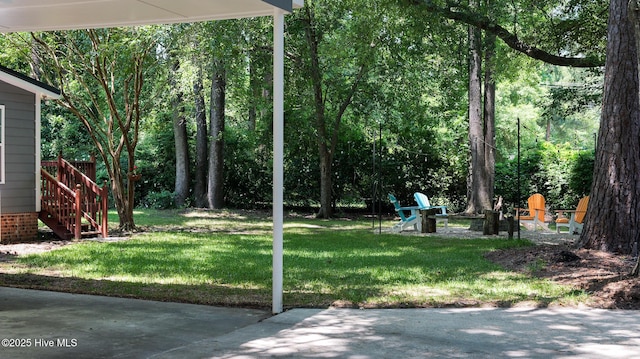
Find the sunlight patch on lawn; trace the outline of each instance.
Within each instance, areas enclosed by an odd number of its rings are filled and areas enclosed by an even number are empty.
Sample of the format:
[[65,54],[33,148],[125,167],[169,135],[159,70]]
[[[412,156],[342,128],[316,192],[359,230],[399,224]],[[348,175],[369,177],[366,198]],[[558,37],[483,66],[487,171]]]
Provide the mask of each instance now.
[[404,288],[395,290],[387,294],[392,297],[403,298],[440,298],[449,296],[451,293],[450,291],[442,288],[435,288],[427,286],[412,286]]
[[[507,241],[496,239],[465,239],[410,236],[387,233],[375,234],[371,231],[371,220],[319,220],[300,217],[285,219],[284,248],[284,289],[286,306],[325,307],[339,302],[374,307],[441,306],[453,303],[514,302],[532,301],[549,303],[584,298],[572,288],[552,285],[547,281],[504,270],[484,258],[483,254],[494,249],[527,245],[528,242]],[[75,279],[92,294],[103,293],[108,295],[137,296],[141,298],[223,304],[246,303],[270,306],[272,275],[272,224],[267,216],[260,217],[250,212],[228,213],[212,211],[158,211],[144,210],[135,212],[141,219],[135,221],[148,231],[134,234],[127,241],[111,242],[85,241],[45,253],[17,258],[15,263],[0,264],[4,273],[10,270],[44,277],[40,281],[48,282],[53,276]]]
[[316,224],[298,223],[286,223],[282,226],[284,226],[284,228],[300,228],[317,229],[326,228],[324,227]]

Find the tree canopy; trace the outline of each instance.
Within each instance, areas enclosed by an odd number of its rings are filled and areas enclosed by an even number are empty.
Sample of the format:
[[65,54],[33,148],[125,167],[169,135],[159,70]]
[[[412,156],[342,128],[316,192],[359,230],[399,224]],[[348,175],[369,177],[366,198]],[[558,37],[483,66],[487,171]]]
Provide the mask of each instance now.
[[[590,181],[574,181],[587,171],[596,143],[602,97],[608,3],[600,0],[481,2],[474,9],[466,2],[434,0],[307,0],[304,8],[286,17],[285,154],[285,202],[288,207],[314,208],[323,217],[344,210],[391,211],[385,195],[393,192],[403,203],[412,202],[412,193],[418,191],[460,213],[467,205],[468,145],[468,26],[474,27],[497,38],[494,51],[496,180],[494,194],[504,197],[509,208],[523,205],[513,192],[517,179],[514,168],[519,139],[528,162],[522,174],[524,199],[530,191],[541,191],[555,208],[577,204],[578,194],[590,193]],[[122,194],[114,190],[114,204],[131,197],[131,205],[160,207],[179,206],[207,206],[212,202],[200,200],[216,188],[217,201],[228,207],[267,208],[271,200],[271,26],[268,18],[179,25],[52,33],[3,35],[0,39],[6,45],[0,54],[3,64],[25,72],[40,73],[46,81],[61,88],[66,97],[61,107],[48,107],[43,116],[43,154],[53,156],[61,149],[70,156],[85,156],[88,151],[102,153],[103,173]],[[220,155],[218,177],[211,183],[211,163],[203,161]],[[140,181],[128,184],[126,175],[134,165],[143,174]],[[214,89],[225,91],[223,106],[213,95]],[[211,152],[213,142],[223,140],[223,150]],[[221,115],[215,128],[211,125],[215,114]],[[518,139],[517,119],[524,125]],[[126,156],[122,163],[118,153],[125,148]],[[183,141],[181,153],[175,143]],[[41,55],[37,61],[31,51]]]

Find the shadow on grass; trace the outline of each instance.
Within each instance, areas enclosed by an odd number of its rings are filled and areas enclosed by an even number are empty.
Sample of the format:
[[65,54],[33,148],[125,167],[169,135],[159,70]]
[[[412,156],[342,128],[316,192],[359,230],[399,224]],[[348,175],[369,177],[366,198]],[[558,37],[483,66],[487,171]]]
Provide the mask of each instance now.
[[12,274],[0,273],[0,286],[27,289],[43,290],[79,294],[99,295],[115,297],[130,298],[168,302],[176,302],[217,306],[251,308],[268,310],[271,306],[271,297],[262,290],[234,288],[212,285],[195,285],[140,283],[107,280],[103,279],[99,280],[86,279],[75,277],[63,277],[34,274]]
[[[256,289],[230,288],[225,286],[207,285],[199,285],[140,283],[118,281],[85,279],[76,277],[60,277],[26,273],[18,274],[0,273],[0,286],[7,287],[68,293],[94,295],[124,298],[228,307],[247,308],[270,310],[272,301],[271,293]],[[527,300],[526,296],[518,299],[487,301],[459,298],[449,301],[398,301],[366,303],[336,298],[342,295],[331,293],[288,293],[284,294],[285,309],[300,308],[326,308],[330,307],[343,308],[378,309],[427,308],[460,308],[483,307],[507,308],[524,306],[539,308],[547,308],[559,299],[559,296],[543,297]],[[371,289],[369,293],[375,296],[377,291]],[[575,289],[574,294],[581,293]]]
[[[540,289],[537,281],[499,268],[483,258],[485,251],[506,246],[524,246],[526,242],[495,240],[459,240],[372,234],[365,231],[319,231],[314,233],[286,234],[284,246],[284,304],[286,308],[299,307],[325,308],[330,306],[376,308],[463,307],[487,305],[506,307],[526,300],[543,307],[567,294],[567,289],[548,288]],[[127,241],[108,243],[82,243],[51,252],[15,259],[17,271],[0,274],[0,285],[37,289],[213,305],[261,308],[270,308],[272,297],[271,285],[272,239],[268,236],[178,232],[160,234],[146,234]],[[514,288],[496,295],[496,288],[508,285]]]

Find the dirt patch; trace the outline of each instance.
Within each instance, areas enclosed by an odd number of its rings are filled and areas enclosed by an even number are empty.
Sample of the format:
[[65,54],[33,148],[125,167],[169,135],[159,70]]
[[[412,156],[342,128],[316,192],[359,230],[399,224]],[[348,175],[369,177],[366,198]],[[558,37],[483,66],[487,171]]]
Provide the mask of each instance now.
[[640,278],[628,276],[635,263],[635,259],[628,256],[620,256],[601,251],[582,249],[575,249],[569,245],[561,244],[555,245],[543,244],[532,247],[508,249],[487,253],[486,258],[511,270],[525,273],[541,278],[547,278],[555,282],[571,286],[577,289],[586,291],[593,298],[588,305],[596,308],[619,309],[640,309]]
[[6,262],[15,259],[15,257],[20,256],[45,252],[61,248],[74,242],[72,241],[55,240],[51,241],[47,241],[28,243],[4,244],[0,246],[0,262]]

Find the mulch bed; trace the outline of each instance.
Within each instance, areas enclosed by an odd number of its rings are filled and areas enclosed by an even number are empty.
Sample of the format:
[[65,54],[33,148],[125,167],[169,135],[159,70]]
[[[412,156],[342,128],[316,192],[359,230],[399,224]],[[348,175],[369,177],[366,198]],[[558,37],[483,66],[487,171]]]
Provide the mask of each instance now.
[[593,299],[589,304],[590,307],[612,309],[640,309],[640,278],[628,276],[635,264],[635,259],[628,256],[622,256],[596,250],[576,249],[566,245],[538,245],[533,247],[506,249],[488,253],[485,257],[493,262],[501,265],[508,269],[529,274],[541,278],[547,278],[555,282],[572,286],[590,293]]

